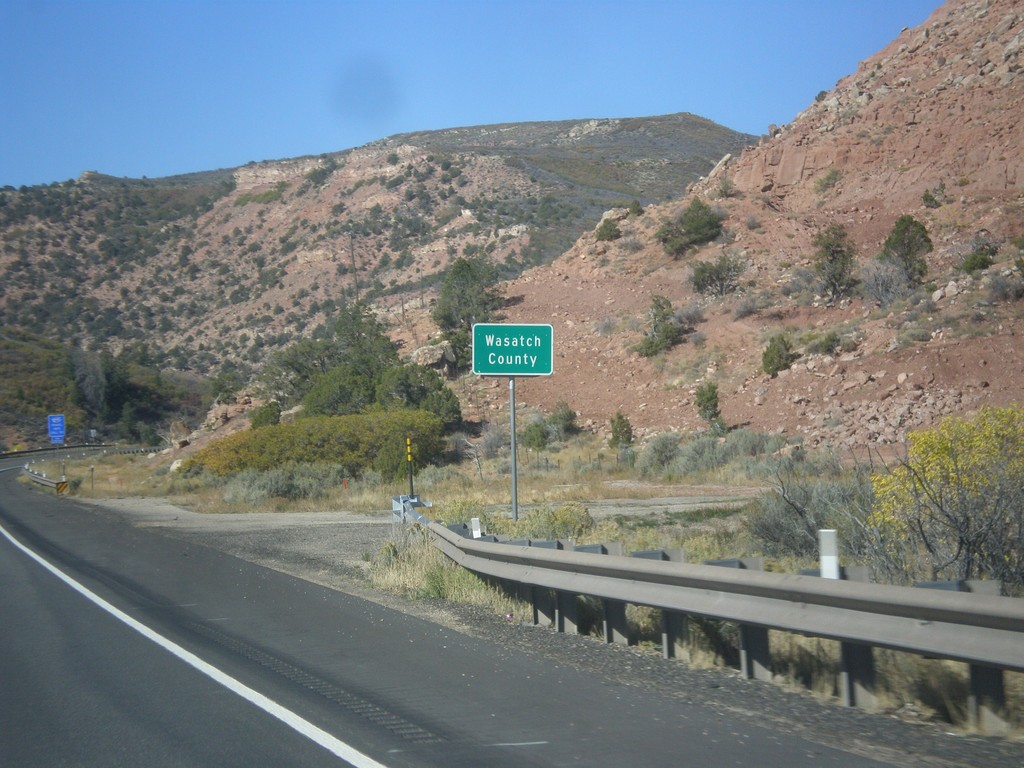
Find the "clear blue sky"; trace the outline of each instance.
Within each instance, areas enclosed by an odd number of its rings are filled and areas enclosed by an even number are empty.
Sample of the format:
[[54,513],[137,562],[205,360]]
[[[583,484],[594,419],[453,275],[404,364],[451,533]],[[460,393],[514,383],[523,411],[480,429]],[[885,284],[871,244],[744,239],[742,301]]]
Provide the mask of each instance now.
[[62,182],[88,170],[129,177],[156,177],[346,149],[401,132],[503,122],[694,113],[740,131],[763,134],[770,123],[784,124],[903,29],[924,22],[941,0],[392,0],[0,0],[0,186]]

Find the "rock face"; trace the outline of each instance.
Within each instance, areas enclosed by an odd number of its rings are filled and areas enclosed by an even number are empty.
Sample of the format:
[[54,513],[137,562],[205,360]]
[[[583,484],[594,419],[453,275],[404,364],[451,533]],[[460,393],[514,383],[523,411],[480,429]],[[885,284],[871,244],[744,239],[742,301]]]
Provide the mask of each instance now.
[[[973,196],[982,195],[1014,200],[1024,183],[1024,136],[1018,121],[1024,107],[1022,99],[1024,12],[1015,0],[947,2],[920,27],[904,31],[889,46],[864,61],[853,75],[845,78],[769,140],[745,152],[732,173],[736,186],[744,191],[799,198],[801,204],[834,188],[836,208],[884,204],[902,208],[917,208],[924,192],[944,182],[950,195],[959,188]],[[833,186],[828,189],[826,174],[832,174]]]

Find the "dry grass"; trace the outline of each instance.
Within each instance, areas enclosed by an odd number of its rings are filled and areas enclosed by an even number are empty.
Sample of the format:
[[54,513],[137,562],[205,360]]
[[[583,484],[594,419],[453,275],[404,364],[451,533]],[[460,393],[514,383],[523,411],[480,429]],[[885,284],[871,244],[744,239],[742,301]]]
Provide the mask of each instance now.
[[501,616],[532,616],[532,607],[516,599],[472,573],[456,565],[432,545],[426,532],[418,526],[411,526],[398,538],[389,543],[371,564],[369,576],[371,582],[377,589],[419,598],[433,598],[484,607]]

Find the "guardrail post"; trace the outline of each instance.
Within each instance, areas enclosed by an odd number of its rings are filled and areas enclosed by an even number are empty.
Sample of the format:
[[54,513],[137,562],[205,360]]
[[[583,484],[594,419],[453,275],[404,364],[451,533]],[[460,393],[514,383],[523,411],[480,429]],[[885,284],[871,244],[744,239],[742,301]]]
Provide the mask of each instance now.
[[534,586],[530,589],[533,608],[533,624],[539,626],[550,627],[555,624],[555,602],[551,590],[543,587]]
[[[610,643],[628,644],[627,624],[626,620],[625,603],[608,599],[602,599],[603,618],[602,623],[602,631],[605,642]],[[623,556],[624,552],[621,542],[614,542],[607,544],[580,545],[573,547],[575,551],[604,555]],[[576,607],[574,595],[566,595],[566,600],[572,598],[571,614],[574,630],[579,631],[576,622]],[[570,615],[567,611],[566,618]]]
[[[770,665],[770,651],[768,631],[766,627],[740,623],[738,627],[739,631],[740,672],[748,679],[771,681],[772,677]],[[763,570],[763,559],[759,557],[712,561],[705,561],[706,564],[760,571]]]
[[770,665],[770,648],[767,628],[753,625],[739,624],[739,630],[741,671],[746,678],[767,681],[772,681],[772,676]]
[[843,706],[866,709],[874,709],[877,703],[875,693],[875,672],[872,646],[841,641],[840,650],[840,695]]
[[558,632],[573,634],[578,634],[577,594],[563,591],[555,591],[555,627]]
[[688,651],[686,643],[688,635],[688,617],[684,614],[666,610],[662,610],[662,657],[666,659],[688,657]]
[[[662,610],[661,615],[662,657],[668,659],[687,656],[686,640],[688,632],[688,617],[684,614],[666,610]],[[632,557],[682,563],[686,562],[684,550],[680,548],[636,551],[630,553]]]
[[[971,727],[987,733],[1003,735],[1009,732],[1010,726],[1005,704],[1004,675],[1001,669],[969,663],[968,720]],[[952,580],[914,583],[916,587],[964,592],[971,592],[996,596],[1000,596],[1002,586],[999,581],[971,580]]]
[[617,600],[603,599],[603,632],[605,642],[628,645],[628,636],[626,616],[626,603]]
[[968,716],[971,727],[988,734],[1005,735],[1011,731],[1006,705],[1004,682],[1004,675],[1002,669],[971,664],[969,670]]
[[[842,641],[840,645],[840,677],[839,684],[841,701],[844,706],[861,708],[871,710],[877,708],[877,699],[875,693],[875,670],[872,646]],[[870,574],[867,568],[859,566],[840,568],[840,579],[865,583],[870,581]]]

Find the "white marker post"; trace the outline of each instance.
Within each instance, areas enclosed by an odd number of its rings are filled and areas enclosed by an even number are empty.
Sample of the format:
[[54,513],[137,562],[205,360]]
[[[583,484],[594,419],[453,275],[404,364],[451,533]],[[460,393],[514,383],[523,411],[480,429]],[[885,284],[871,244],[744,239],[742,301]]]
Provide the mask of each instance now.
[[840,572],[838,552],[837,531],[833,529],[822,529],[818,531],[820,557],[820,574],[823,578],[840,580]]

